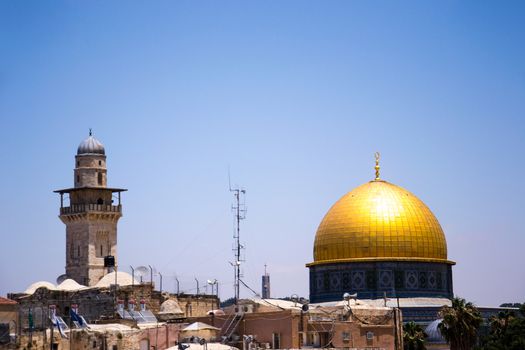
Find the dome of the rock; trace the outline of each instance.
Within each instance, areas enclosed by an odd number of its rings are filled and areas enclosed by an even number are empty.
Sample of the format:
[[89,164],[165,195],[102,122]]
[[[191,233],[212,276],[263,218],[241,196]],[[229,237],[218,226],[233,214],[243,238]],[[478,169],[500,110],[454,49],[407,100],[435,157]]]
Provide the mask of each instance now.
[[313,262],[306,265],[310,270],[310,301],[317,302],[341,300],[343,293],[357,293],[359,298],[404,297],[428,297],[449,298],[453,296],[451,266],[456,263],[448,260],[446,239],[442,227],[430,209],[416,196],[403,188],[380,179],[378,158],[376,158],[376,178],[352,190],[339,199],[325,215],[316,232],[313,250]]

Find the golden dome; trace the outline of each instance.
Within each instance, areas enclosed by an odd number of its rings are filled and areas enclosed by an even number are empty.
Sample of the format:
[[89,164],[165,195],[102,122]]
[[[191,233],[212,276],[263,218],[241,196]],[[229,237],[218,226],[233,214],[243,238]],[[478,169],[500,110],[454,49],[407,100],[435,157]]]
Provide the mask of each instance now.
[[378,172],[375,180],[364,184],[349,192],[333,205],[323,219],[317,231],[314,246],[314,262],[306,266],[342,262],[391,261],[419,261],[455,263],[447,260],[447,247],[444,233],[437,219],[426,205],[409,191],[385,181],[379,179]]

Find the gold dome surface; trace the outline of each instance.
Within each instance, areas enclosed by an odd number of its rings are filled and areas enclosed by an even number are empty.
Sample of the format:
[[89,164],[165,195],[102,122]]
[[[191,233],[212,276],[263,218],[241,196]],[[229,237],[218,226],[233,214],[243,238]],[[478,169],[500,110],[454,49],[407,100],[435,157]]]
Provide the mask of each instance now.
[[314,246],[314,262],[306,266],[342,262],[391,261],[419,261],[455,263],[447,260],[447,247],[444,233],[437,219],[426,205],[410,192],[400,187],[379,179],[376,173],[377,178],[356,188],[345,195],[335,203],[322,220],[316,234]]

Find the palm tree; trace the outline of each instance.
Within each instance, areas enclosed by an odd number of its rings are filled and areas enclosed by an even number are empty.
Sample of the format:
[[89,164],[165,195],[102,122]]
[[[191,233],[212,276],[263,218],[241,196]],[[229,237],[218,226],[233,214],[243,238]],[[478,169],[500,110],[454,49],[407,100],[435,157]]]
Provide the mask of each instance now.
[[421,326],[412,321],[407,323],[403,327],[403,334],[404,350],[425,350],[426,348],[424,343],[427,336],[421,327]]
[[475,345],[477,338],[477,331],[483,321],[480,313],[474,305],[470,302],[466,302],[466,300],[461,298],[452,298],[452,307],[445,306],[440,310],[439,315],[443,320],[438,326],[441,333],[450,345],[450,350],[470,350]]
[[510,311],[500,311],[497,316],[492,316],[490,319],[490,331],[492,335],[499,336],[505,334],[509,326],[509,324],[515,317],[514,312]]

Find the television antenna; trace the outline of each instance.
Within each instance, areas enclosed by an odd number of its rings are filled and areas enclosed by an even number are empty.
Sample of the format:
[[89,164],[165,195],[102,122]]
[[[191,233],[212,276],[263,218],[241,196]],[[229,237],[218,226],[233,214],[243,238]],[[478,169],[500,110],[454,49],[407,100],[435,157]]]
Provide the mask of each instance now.
[[234,193],[234,203],[231,208],[234,215],[234,232],[233,236],[235,245],[233,249],[235,257],[235,261],[230,263],[234,269],[234,276],[235,304],[238,304],[239,298],[241,271],[240,267],[241,263],[245,261],[241,257],[241,251],[244,247],[240,242],[240,222],[245,219],[247,210],[246,208],[245,201],[246,190],[237,186],[232,187],[230,177],[230,172],[228,168],[229,191]]

